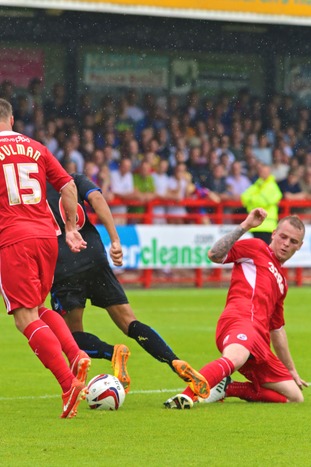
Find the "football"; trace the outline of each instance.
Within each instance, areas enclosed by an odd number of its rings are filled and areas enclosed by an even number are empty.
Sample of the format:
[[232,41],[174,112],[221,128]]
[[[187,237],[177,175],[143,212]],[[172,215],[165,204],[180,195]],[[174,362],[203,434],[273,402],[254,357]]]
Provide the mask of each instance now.
[[91,379],[87,386],[88,392],[86,399],[88,404],[91,409],[106,410],[117,410],[121,407],[124,402],[125,398],[125,392],[123,387],[119,380],[115,376],[108,374],[100,374]]

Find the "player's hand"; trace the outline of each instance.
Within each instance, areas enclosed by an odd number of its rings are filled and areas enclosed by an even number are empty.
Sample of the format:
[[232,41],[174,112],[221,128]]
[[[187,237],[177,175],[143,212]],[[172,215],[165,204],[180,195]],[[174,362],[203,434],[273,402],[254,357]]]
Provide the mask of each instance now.
[[262,222],[266,219],[267,215],[267,212],[262,208],[255,208],[250,212],[245,220],[241,224],[241,225],[244,229],[248,231],[250,229],[258,226],[262,224]]
[[306,381],[302,380],[296,370],[294,370],[290,371],[291,374],[298,387],[299,387],[302,391],[303,387],[308,387],[309,385]]
[[122,266],[123,262],[123,253],[122,248],[120,242],[116,241],[112,242],[110,250],[110,256],[115,267],[116,266]]
[[71,230],[73,231],[67,231],[66,234],[66,242],[70,249],[73,253],[77,253],[87,248],[87,243],[82,237],[80,233],[76,230]]

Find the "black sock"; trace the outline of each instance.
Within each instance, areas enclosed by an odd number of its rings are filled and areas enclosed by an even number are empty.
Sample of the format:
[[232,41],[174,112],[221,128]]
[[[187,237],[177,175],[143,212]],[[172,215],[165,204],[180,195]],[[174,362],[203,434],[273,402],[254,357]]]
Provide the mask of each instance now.
[[101,358],[106,359],[111,361],[114,349],[114,346],[102,341],[96,336],[92,334],[84,332],[73,332],[72,334],[80,349],[85,351],[91,358]]
[[168,363],[173,370],[172,361],[179,358],[174,354],[172,350],[160,336],[158,333],[148,326],[138,321],[134,321],[129,324],[128,335],[129,337],[135,339],[138,344],[146,351],[150,354],[156,359],[162,362]]

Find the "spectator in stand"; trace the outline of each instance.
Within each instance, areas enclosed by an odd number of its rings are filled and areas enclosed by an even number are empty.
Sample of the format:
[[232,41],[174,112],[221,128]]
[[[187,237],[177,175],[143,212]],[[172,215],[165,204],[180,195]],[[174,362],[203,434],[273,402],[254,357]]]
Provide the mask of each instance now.
[[[121,199],[121,201],[126,202],[133,199],[136,199],[134,189],[134,185],[132,169],[132,163],[130,158],[122,158],[120,161],[119,169],[111,171],[111,190],[114,196]],[[126,204],[119,206],[112,206],[111,211],[115,219],[115,223],[121,225],[127,223],[127,219],[126,215],[128,211]]]
[[71,112],[69,102],[67,98],[66,92],[65,85],[61,83],[55,83],[53,86],[51,96],[50,98],[45,100],[43,105],[45,117],[48,119],[59,119],[63,121],[71,120]]
[[44,143],[47,148],[54,154],[55,156],[59,148],[59,144],[57,139],[56,137],[56,133],[57,129],[55,120],[54,119],[50,119],[46,121],[45,130],[45,136]]
[[156,133],[156,138],[158,142],[158,150],[157,152],[162,159],[167,159],[168,161],[170,154],[170,146],[169,135],[168,131],[166,127],[161,127],[163,128],[158,129]]
[[[167,159],[160,159],[159,163],[156,171],[152,173],[152,175],[154,182],[156,198],[154,199],[165,200],[169,200],[172,198],[169,187],[170,185],[170,179],[168,173],[169,165]],[[164,217],[167,211],[166,206],[157,206],[153,208],[153,214],[158,217],[155,218],[153,224],[166,224],[166,218]]]
[[105,163],[100,166],[97,177],[97,184],[101,190],[104,197],[107,202],[109,202],[113,200],[114,196],[113,191],[112,193],[111,179],[111,172],[107,164]]
[[169,184],[169,190],[173,200],[174,198],[177,202],[177,205],[173,207],[169,206],[167,210],[167,215],[173,216],[168,219],[168,223],[179,224],[184,223],[184,217],[187,213],[187,209],[183,205],[178,206],[178,202],[183,200],[189,197],[195,191],[195,187],[192,182],[192,178],[190,173],[188,172],[186,164],[180,161],[174,168],[174,174],[170,177]]
[[263,208],[267,212],[267,216],[261,224],[250,230],[255,238],[260,238],[270,245],[272,232],[276,229],[278,220],[278,204],[282,197],[282,192],[277,184],[273,175],[271,175],[271,168],[269,165],[258,163],[258,178],[246,191],[242,193],[241,198],[242,204],[246,209],[249,214],[254,209],[259,207]]
[[130,158],[132,162],[132,170],[135,171],[141,162],[143,158],[143,154],[141,153],[137,139],[133,138],[131,138],[123,148],[124,156]]
[[31,137],[33,135],[34,129],[32,114],[34,112],[29,112],[29,108],[28,103],[27,96],[22,94],[17,97],[17,101],[15,113],[15,120],[20,121],[22,121],[24,125],[24,132],[26,135]]
[[197,189],[199,190],[203,188],[207,188],[210,184],[211,173],[207,166],[207,161],[201,157],[201,150],[200,146],[195,146],[191,148],[190,147],[189,158],[186,163],[188,172],[191,173],[192,181]]
[[227,188],[225,170],[224,166],[220,162],[213,167],[211,175],[209,181],[208,189],[210,190],[209,197],[215,201],[220,202],[229,198],[229,193],[228,195]]
[[81,138],[80,151],[83,156],[83,157],[86,161],[90,160],[95,149],[95,142],[94,131],[92,128],[86,127],[82,127],[81,132]]
[[99,168],[94,162],[90,160],[91,161],[86,161],[84,167],[84,173],[87,177],[87,178],[93,182],[93,183],[98,184],[98,178]]
[[[152,176],[152,169],[151,165],[147,160],[143,160],[137,170],[133,176],[134,191],[136,200],[137,200],[143,204],[147,203],[155,198],[155,187],[154,180]],[[145,209],[144,206],[129,207],[129,213],[133,214],[137,214],[144,213]],[[141,222],[141,217],[137,216],[133,217],[133,222]]]
[[85,161],[81,153],[75,149],[75,145],[72,139],[70,138],[66,140],[65,140],[64,144],[63,149],[58,150],[56,154],[56,157],[60,162],[63,165],[69,161],[69,160],[75,162],[77,168],[77,172],[79,173],[83,173]]
[[311,166],[309,165],[305,165],[303,175],[299,182],[304,195],[304,198],[310,200],[311,198]]
[[240,200],[241,194],[251,185],[251,181],[247,176],[242,174],[242,165],[240,161],[234,161],[231,167],[230,174],[226,178],[226,190],[229,196],[229,199],[237,201]]
[[278,181],[278,185],[282,193],[284,199],[290,199],[288,200],[298,199],[302,199],[304,198],[304,194],[300,185],[299,180],[299,173],[297,169],[290,169],[286,177],[280,181]]
[[37,77],[30,79],[28,84],[27,91],[28,110],[30,114],[32,113],[34,109],[38,107],[42,108],[43,104],[43,83],[41,78]]
[[130,89],[127,94],[126,96],[127,102],[127,111],[126,109],[127,117],[129,118],[136,123],[140,121],[144,118],[144,113],[143,109],[139,106],[138,101],[138,94],[136,90],[134,89]]
[[14,111],[15,111],[17,104],[17,100],[15,87],[12,81],[6,79],[1,82],[0,89],[0,98],[2,98],[6,100],[11,103],[12,106]]
[[270,165],[272,164],[272,150],[269,144],[267,136],[265,133],[261,133],[258,138],[258,146],[254,147],[253,151],[255,156],[257,160],[263,163],[263,164]]
[[234,154],[233,153],[230,149],[230,139],[228,135],[222,135],[220,138],[220,142],[218,152],[217,150],[219,158],[220,156],[220,155],[224,153],[228,155],[230,163],[231,164],[234,162],[235,158]]
[[289,170],[289,166],[288,164],[284,162],[287,158],[286,156],[280,147],[275,147],[273,150],[273,162],[271,166],[271,174],[276,178],[274,179],[278,182],[285,179],[287,175]]
[[235,160],[242,160],[243,158],[243,133],[242,133],[240,124],[237,121],[233,126],[231,134],[230,143],[230,151],[233,153]]

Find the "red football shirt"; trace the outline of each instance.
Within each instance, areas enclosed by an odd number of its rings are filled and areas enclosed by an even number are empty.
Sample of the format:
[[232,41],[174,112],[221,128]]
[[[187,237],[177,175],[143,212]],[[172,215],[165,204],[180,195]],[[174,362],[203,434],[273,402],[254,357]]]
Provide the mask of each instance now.
[[250,320],[257,329],[268,339],[268,335],[271,330],[281,328],[284,324],[284,311],[283,304],[288,288],[286,280],[283,274],[281,265],[268,245],[259,239],[244,239],[236,242],[229,252],[224,263],[229,263],[234,262],[230,287],[227,296],[226,307],[222,316],[226,316],[243,319]]
[[0,135],[0,248],[25,239],[33,237],[44,238],[55,237],[55,231],[46,202],[46,179],[50,182],[57,191],[61,190],[72,178],[62,167],[55,157],[40,143],[24,135],[11,131],[2,131]]

